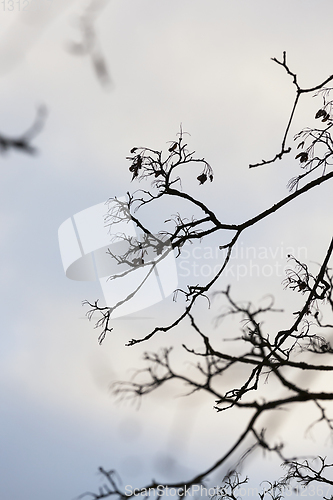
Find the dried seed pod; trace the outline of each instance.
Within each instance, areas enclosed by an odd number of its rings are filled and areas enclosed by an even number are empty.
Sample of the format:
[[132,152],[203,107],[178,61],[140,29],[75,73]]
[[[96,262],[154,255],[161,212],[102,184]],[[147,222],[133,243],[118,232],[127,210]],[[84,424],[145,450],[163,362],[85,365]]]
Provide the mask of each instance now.
[[296,155],[295,159],[298,159],[299,158],[301,163],[303,163],[307,161],[308,159],[308,153],[306,152],[302,152],[297,155]]
[[132,164],[129,168],[129,171],[133,172],[132,180],[139,176],[138,175],[139,170],[142,166],[142,157],[140,156],[136,156]]
[[200,174],[197,178],[198,181],[199,179],[199,183],[200,185],[205,183],[207,180],[207,175],[204,173]]
[[325,110],[321,109],[319,110],[318,110],[315,116],[316,120],[317,119],[323,116],[327,116],[325,115],[327,114]]
[[171,152],[175,151],[176,148],[178,144],[176,141],[169,149],[168,151]]

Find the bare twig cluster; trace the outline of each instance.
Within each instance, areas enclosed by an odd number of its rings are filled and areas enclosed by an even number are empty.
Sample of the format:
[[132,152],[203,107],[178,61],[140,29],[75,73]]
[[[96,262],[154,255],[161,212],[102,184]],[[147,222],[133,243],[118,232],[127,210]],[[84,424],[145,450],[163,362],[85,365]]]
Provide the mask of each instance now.
[[[284,68],[288,75],[292,77],[294,85],[296,89],[296,94],[292,108],[282,140],[281,149],[271,160],[263,160],[255,164],[250,164],[249,167],[252,168],[269,164],[274,163],[277,159],[281,160],[284,155],[290,153],[292,149],[291,146],[286,146],[287,141],[296,110],[298,106],[301,95],[317,91],[320,92],[324,92],[323,96],[324,98],[324,107],[322,108],[323,114],[316,114],[316,118],[324,116],[326,120],[330,119],[331,103],[327,103],[327,96],[326,92],[330,90],[325,88],[326,84],[333,80],[333,75],[329,76],[325,81],[311,88],[301,88],[299,84],[297,74],[291,71],[287,63],[287,59],[286,52],[283,52],[283,57],[281,61],[276,58],[272,58],[273,61]],[[305,156],[301,156],[304,162]],[[329,108],[328,112],[325,108]]]

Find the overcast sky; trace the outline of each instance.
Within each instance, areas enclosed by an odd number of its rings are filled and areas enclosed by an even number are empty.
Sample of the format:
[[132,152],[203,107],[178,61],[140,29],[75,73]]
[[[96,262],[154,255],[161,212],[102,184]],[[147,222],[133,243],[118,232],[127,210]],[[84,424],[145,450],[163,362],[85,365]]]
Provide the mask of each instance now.
[[[45,105],[49,113],[43,130],[34,142],[40,153],[32,157],[13,151],[1,156],[1,336],[0,364],[1,410],[0,442],[1,498],[8,500],[66,500],[98,487],[97,467],[115,468],[126,484],[141,485],[152,479],[183,479],[214,463],[237,435],[237,425],[227,416],[214,413],[212,398],[175,399],[170,388],[143,402],[138,412],[135,406],[116,404],[108,389],[112,380],[129,378],[143,351],[177,343],[176,333],[154,339],[150,346],[126,348],[124,343],[177,315],[183,304],[173,304],[170,298],[135,315],[115,320],[113,333],[99,347],[93,324],[84,319],[83,299],[94,301],[103,295],[98,283],[68,280],[63,270],[58,243],[58,227],[68,218],[85,209],[132,189],[126,156],[134,145],[166,150],[182,125],[188,136],[189,147],[211,164],[215,174],[214,183],[198,187],[191,179],[183,184],[210,204],[224,223],[242,222],[289,194],[285,184],[300,170],[293,153],[279,163],[249,170],[248,165],[277,154],[295,92],[290,78],[270,57],[281,58],[285,49],[291,69],[298,73],[301,86],[315,86],[333,73],[332,44],[332,5],[331,1],[201,0],[109,0],[96,22],[100,47],[109,68],[113,85],[104,89],[87,57],[74,56],[68,49],[70,42],[79,41],[78,19],[88,2],[55,0],[40,0],[35,12],[31,0],[20,3],[28,8],[22,13],[7,0],[0,7],[0,132],[15,137],[32,125],[38,105]],[[305,248],[308,261],[320,262],[330,239],[332,201],[330,185],[323,186],[244,234],[238,251],[250,246],[270,248],[272,253],[263,263],[285,265],[287,248]],[[239,299],[259,299],[269,292],[282,299],[281,275],[238,278],[231,274],[220,282],[220,289],[231,281]],[[311,126],[320,102],[305,95],[288,142],[302,127]],[[209,315],[199,310],[201,324],[212,330],[213,313]],[[158,226],[157,214],[148,214],[149,223]],[[287,301],[293,311],[292,294]],[[264,462],[267,472],[274,465]],[[245,261],[239,252],[238,265]],[[215,248],[220,239],[208,244]]]

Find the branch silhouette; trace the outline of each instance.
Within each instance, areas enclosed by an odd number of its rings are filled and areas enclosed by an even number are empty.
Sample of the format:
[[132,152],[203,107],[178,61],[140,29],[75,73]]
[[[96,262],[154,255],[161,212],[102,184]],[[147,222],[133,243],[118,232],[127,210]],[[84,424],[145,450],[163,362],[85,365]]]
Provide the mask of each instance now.
[[[158,491],[159,486],[176,489],[179,498],[187,495],[190,487],[206,484],[211,474],[234,459],[249,438],[252,443],[225,476],[214,497],[221,499],[237,499],[237,488],[249,481],[237,469],[253,451],[260,449],[276,455],[285,468],[285,474],[274,482],[266,482],[257,498],[281,499],[288,489],[318,484],[332,485],[333,464],[319,456],[314,457],[288,456],[283,443],[268,437],[262,421],[267,414],[302,405],[315,411],[317,416],[307,430],[324,423],[330,435],[333,431],[332,401],[333,395],[330,383],[323,384],[324,390],[314,390],[303,375],[307,373],[329,375],[333,370],[331,359],[333,351],[329,338],[333,325],[333,276],[331,267],[333,248],[332,238],[317,270],[316,266],[289,255],[289,266],[283,284],[287,293],[298,293],[302,303],[299,311],[288,314],[274,307],[274,301],[271,297],[264,306],[257,306],[251,302],[239,303],[233,296],[230,286],[214,295],[225,302],[225,309],[216,319],[218,327],[228,316],[238,317],[242,333],[226,342],[212,338],[199,323],[193,307],[198,298],[207,296],[227,268],[236,244],[245,230],[249,230],[274,213],[332,179],[332,102],[329,89],[325,86],[333,77],[328,77],[324,82],[307,89],[300,87],[297,75],[290,70],[284,52],[282,61],[272,59],[292,77],[296,92],[296,97],[283,138],[281,151],[272,159],[250,167],[271,163],[290,151],[286,143],[300,95],[313,92],[323,102],[315,117],[321,120],[321,126],[302,130],[295,138],[302,140],[298,147],[303,151],[295,156],[304,172],[288,183],[292,192],[257,215],[237,224],[222,220],[208,205],[182,189],[182,175],[194,176],[200,185],[214,181],[213,169],[204,158],[197,158],[194,151],[188,149],[182,128],[166,152],[144,147],[133,147],[129,158],[132,181],[150,183],[150,187],[127,194],[127,200],[109,211],[107,221],[112,224],[125,219],[132,220],[140,233],[140,238],[126,238],[126,251],[120,254],[109,253],[119,266],[128,266],[119,274],[134,272],[138,266],[146,266],[151,269],[170,252],[181,255],[185,243],[201,240],[214,233],[230,234],[229,242],[218,247],[226,251],[218,270],[203,284],[191,283],[175,292],[185,295],[184,311],[167,325],[156,327],[143,337],[129,340],[128,346],[148,341],[159,332],[168,332],[187,320],[193,334],[190,345],[182,343],[183,353],[193,361],[191,371],[174,367],[172,347],[165,347],[156,352],[144,352],[145,369],[136,371],[131,381],[114,383],[112,387],[115,396],[121,399],[133,398],[139,400],[175,380],[187,389],[187,395],[202,392],[209,394],[214,402],[214,410],[219,413],[239,409],[248,415],[242,422],[242,429],[230,448],[204,470],[182,481],[166,483],[152,482],[129,493],[124,491],[114,470],[98,469],[106,482],[97,493],[87,492],[80,497],[89,496],[95,500],[114,496],[121,499]],[[137,214],[146,205],[152,207],[162,196],[174,201],[181,198],[196,215],[189,219],[178,213],[167,219],[168,228],[156,233],[148,228]],[[119,304],[109,308],[99,307],[97,301],[90,304],[89,317],[97,313],[102,315],[95,326],[102,329],[99,339],[100,343],[111,330],[112,313]],[[285,328],[281,330],[274,326],[266,327],[263,317],[284,313]],[[273,391],[263,397],[261,390],[266,382],[278,387],[279,397],[274,396]],[[304,183],[303,178],[316,172],[317,177]],[[236,369],[239,374],[237,381],[231,375]],[[138,290],[134,290],[125,300],[130,300]]]
[[29,129],[20,136],[13,138],[8,137],[0,133],[0,153],[3,154],[7,153],[11,149],[19,151],[24,153],[31,154],[36,154],[37,150],[30,142],[39,134],[42,129],[44,125],[47,113],[45,106],[40,106],[37,110],[37,112],[35,120]]

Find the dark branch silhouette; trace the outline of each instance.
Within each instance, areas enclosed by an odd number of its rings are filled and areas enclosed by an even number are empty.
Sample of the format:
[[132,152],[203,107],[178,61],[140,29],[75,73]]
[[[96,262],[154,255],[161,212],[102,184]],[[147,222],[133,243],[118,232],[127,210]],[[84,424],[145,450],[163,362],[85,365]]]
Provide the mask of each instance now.
[[329,77],[323,82],[311,88],[304,89],[298,84],[297,75],[291,71],[287,63],[286,52],[283,52],[283,58],[280,62],[276,57],[271,59],[279,65],[280,65],[284,68],[288,75],[292,76],[294,84],[296,88],[296,95],[285,131],[283,137],[280,152],[275,155],[271,160],[263,160],[255,164],[250,164],[249,167],[252,168],[269,164],[274,163],[277,159],[281,160],[284,155],[291,152],[291,148],[290,146],[286,148],[286,143],[295,112],[298,105],[300,96],[303,94],[321,90],[325,87],[326,84],[333,80],[333,74]]
[[[293,192],[254,217],[237,224],[223,220],[204,203],[182,189],[182,178],[179,172],[190,166],[186,175],[195,176],[200,185],[214,181],[213,169],[204,158],[198,158],[187,147],[182,129],[166,153],[145,147],[133,147],[129,158],[132,181],[149,182],[150,187],[129,193],[126,202],[113,203],[105,221],[113,225],[122,220],[132,220],[141,236],[137,238],[122,237],[127,248],[120,255],[110,251],[110,257],[120,266],[127,266],[116,278],[132,272],[140,266],[151,268],[171,250],[178,256],[182,253],[184,244],[221,231],[230,234],[228,242],[218,248],[226,251],[219,268],[213,277],[202,285],[192,283],[176,292],[184,295],[186,301],[184,311],[167,325],[156,327],[142,338],[129,340],[128,346],[146,342],[159,332],[169,331],[186,321],[192,330],[191,344],[183,343],[183,354],[192,360],[192,371],[174,367],[172,347],[162,348],[157,352],[145,352],[144,359],[146,368],[137,371],[130,381],[113,383],[114,394],[120,398],[142,398],[174,380],[187,388],[187,395],[202,391],[211,395],[217,413],[241,409],[247,414],[240,435],[220,458],[192,477],[173,483],[162,483],[164,489],[175,488],[179,498],[188,494],[189,488],[198,485],[204,486],[212,473],[238,454],[249,439],[253,442],[226,475],[214,496],[220,499],[237,499],[237,488],[247,483],[247,478],[242,479],[237,468],[255,450],[260,449],[276,455],[285,468],[285,474],[273,483],[267,481],[257,494],[259,498],[281,499],[287,489],[316,485],[332,485],[333,464],[319,456],[312,457],[288,456],[284,448],[284,443],[268,438],[262,422],[264,415],[301,405],[315,410],[318,416],[309,426],[325,425],[329,434],[333,432],[332,393],[331,383],[323,384],[323,390],[314,390],[302,375],[320,373],[329,375],[333,370],[331,359],[333,352],[329,337],[333,327],[333,276],[331,267],[333,248],[333,236],[321,258],[319,268],[289,254],[289,264],[283,284],[288,294],[298,293],[303,302],[300,309],[289,315],[274,306],[274,301],[271,297],[263,307],[249,302],[240,304],[232,294],[230,285],[220,292],[214,292],[214,297],[223,301],[225,308],[216,319],[218,328],[223,330],[223,320],[231,316],[238,317],[242,335],[230,338],[229,329],[225,332],[229,342],[224,342],[208,334],[195,316],[193,306],[199,297],[206,297],[226,270],[236,244],[245,230],[249,230],[259,222],[332,178],[332,101],[329,97],[331,89],[324,87],[333,77],[309,89],[299,87],[297,75],[289,69],[284,52],[282,61],[274,59],[293,79],[296,90],[296,98],[283,138],[281,150],[273,160],[251,166],[266,165],[287,153],[286,142],[295,110],[303,93],[313,93],[323,101],[315,119],[321,119],[322,125],[314,129],[304,129],[295,137],[302,140],[298,147],[303,151],[295,156],[306,171],[288,184]],[[178,213],[166,221],[167,228],[156,234],[141,221],[136,213],[145,205],[153,206],[154,202],[164,196],[176,203],[177,198],[184,200],[196,215],[189,219]],[[84,493],[95,500],[115,496],[122,499],[142,494],[148,496],[162,484],[154,481],[129,494],[124,491],[115,472],[100,468],[100,472],[106,482],[97,493]],[[100,343],[111,330],[112,313],[119,304],[110,307],[99,307],[97,301],[90,304],[89,316],[101,314],[96,326],[102,329],[99,339]],[[283,330],[266,325],[262,318],[283,313],[286,326]],[[272,383],[279,387],[278,398],[271,393],[262,397],[261,390],[264,383]],[[304,184],[303,178],[312,172],[318,175]],[[237,383],[231,375],[236,369],[238,374]],[[130,300],[137,290],[133,290],[125,300]]]
[[46,116],[46,109],[44,106],[40,106],[37,111],[37,114],[34,122],[29,129],[20,136],[13,138],[8,137],[0,133],[0,153],[4,154],[8,152],[12,149],[25,153],[30,154],[35,154],[37,151],[36,147],[31,144],[31,141],[39,134],[43,127],[45,122]]

